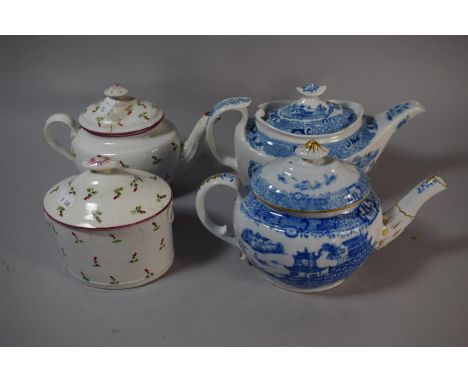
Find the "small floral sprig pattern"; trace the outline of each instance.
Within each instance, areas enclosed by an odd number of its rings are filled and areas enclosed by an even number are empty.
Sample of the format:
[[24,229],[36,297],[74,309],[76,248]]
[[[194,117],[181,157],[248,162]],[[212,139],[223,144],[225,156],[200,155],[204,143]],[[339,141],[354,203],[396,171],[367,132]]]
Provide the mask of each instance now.
[[129,168],[129,165],[125,163],[121,160],[119,160],[119,162],[123,168]]
[[153,160],[152,164],[155,165],[155,164],[159,164],[162,160],[161,158],[157,158],[156,156],[152,156]]
[[144,270],[146,274],[145,278],[147,279],[152,276],[154,276],[154,273],[150,271],[151,270],[145,268],[145,270]]
[[49,192],[49,196],[50,195],[53,193],[58,191],[59,190],[59,186],[57,186]]
[[130,261],[128,262],[131,263],[135,263],[139,261],[138,257],[137,256],[137,252],[135,252],[132,256]]
[[81,276],[82,279],[88,282],[91,280],[82,272],[80,272]]
[[118,285],[119,283],[119,282],[116,278],[111,275],[109,277],[111,281],[110,282],[111,285]]
[[84,200],[89,200],[89,199],[97,194],[97,191],[92,187],[88,187],[90,188],[86,188],[86,192],[87,194],[84,198]]
[[71,186],[68,192],[68,193],[72,195],[76,195],[76,192],[73,186]]
[[100,116],[98,116],[97,118],[96,116],[96,121],[99,127],[102,127],[101,122],[103,121],[104,117]]
[[146,104],[139,99],[137,101],[137,105],[144,108],[144,109],[148,109],[147,108]]
[[75,232],[71,232],[72,236],[74,237],[75,241],[76,244],[81,243],[83,243],[83,240],[79,238],[77,234]]
[[167,197],[167,195],[166,194],[162,194],[162,195],[158,193],[157,196],[157,202],[161,202],[163,199]]
[[140,118],[143,118],[148,121],[149,119],[148,115],[147,117],[147,113],[146,111],[141,113],[137,116]]
[[57,235],[58,235],[58,233],[55,228],[54,224],[53,224],[49,222],[48,223],[50,227],[51,227],[54,234]]
[[141,214],[145,214],[146,212],[141,205],[137,205],[139,206],[136,206],[134,210],[131,211],[132,214],[137,214],[135,213]]
[[93,258],[93,262],[92,266],[95,267],[100,267],[101,265],[99,264],[97,256],[94,256]]
[[166,245],[164,238],[162,238],[160,242],[160,245],[159,250],[162,250]]
[[59,211],[59,216],[62,217],[63,217],[63,213],[65,210],[66,209],[62,206],[58,206],[57,209],[58,213]]
[[178,145],[176,143],[172,142],[171,141],[171,145],[174,152],[175,151],[178,149]]
[[144,181],[139,177],[138,176],[134,176],[134,178],[130,184],[130,185],[133,189],[133,192],[136,192],[138,189],[138,185],[139,181],[140,183]]
[[120,195],[121,197],[123,191],[123,187],[118,187],[118,188],[113,189],[114,195],[113,199],[115,200],[119,198],[120,198]]
[[116,235],[112,234],[109,234],[110,238],[111,236],[112,242],[113,243],[118,243],[122,242],[122,240],[117,238]]
[[95,220],[99,223],[102,223],[102,218],[101,220],[102,215],[102,211],[98,210],[97,210],[93,212],[92,211],[92,215]]
[[160,226],[160,224],[159,226],[156,222],[152,222],[153,230],[153,232],[159,230]]

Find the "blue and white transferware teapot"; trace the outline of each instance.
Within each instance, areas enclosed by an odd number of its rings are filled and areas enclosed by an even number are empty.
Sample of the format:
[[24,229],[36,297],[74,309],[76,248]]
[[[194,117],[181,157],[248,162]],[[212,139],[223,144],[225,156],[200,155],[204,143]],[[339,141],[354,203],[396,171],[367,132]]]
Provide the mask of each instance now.
[[[426,110],[416,101],[406,101],[398,104],[375,116],[364,115],[363,107],[356,102],[335,100],[324,101],[319,97],[326,91],[326,86],[319,86],[311,83],[296,89],[302,95],[298,101],[276,101],[264,103],[260,105],[253,119],[248,119],[248,110],[251,100],[246,97],[231,98],[221,101],[211,110],[207,125],[207,140],[209,148],[218,161],[238,172],[243,183],[248,184],[253,173],[261,166],[277,158],[284,158],[293,155],[295,149],[310,140],[314,140],[323,146],[327,147],[331,156],[351,162],[365,172],[369,172],[394,133],[407,121]],[[236,127],[234,143],[235,157],[226,155],[219,150],[214,140],[213,129],[215,123],[223,113],[234,109],[243,115]]]
[[[303,292],[315,292],[335,287],[358,268],[374,250],[381,248],[397,237],[412,220],[419,209],[426,201],[446,188],[446,184],[440,177],[432,176],[423,181],[412,190],[391,209],[383,213],[379,199],[373,191],[368,176],[351,163],[330,157],[328,149],[312,140],[305,145],[297,148],[294,156],[275,160],[260,168],[252,178],[249,192],[237,177],[226,173],[213,176],[203,182],[197,194],[196,205],[199,218],[210,232],[241,250],[243,258],[247,258],[271,283],[292,291]],[[237,195],[234,207],[234,232],[213,222],[207,214],[205,207],[205,198],[210,189],[221,184],[236,189]]]

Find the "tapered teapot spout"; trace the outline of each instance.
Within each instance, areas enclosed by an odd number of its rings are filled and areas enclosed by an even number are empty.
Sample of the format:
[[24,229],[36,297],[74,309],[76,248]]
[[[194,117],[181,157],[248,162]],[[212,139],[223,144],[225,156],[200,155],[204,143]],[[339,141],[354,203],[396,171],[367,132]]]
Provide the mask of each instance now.
[[426,111],[426,110],[417,100],[409,100],[393,106],[375,116],[375,120],[378,127],[378,131],[375,140],[382,151],[395,132],[407,122],[413,118]]
[[196,157],[202,146],[204,140],[205,132],[206,127],[208,118],[208,114],[205,114],[198,120],[188,138],[182,143],[181,166],[183,168],[187,168]]
[[423,204],[440,192],[445,190],[447,186],[443,179],[437,176],[430,176],[415,187],[406,195],[392,208],[383,214],[383,226],[380,240],[378,241],[377,248],[381,248],[386,245],[398,236],[414,218],[416,214]]

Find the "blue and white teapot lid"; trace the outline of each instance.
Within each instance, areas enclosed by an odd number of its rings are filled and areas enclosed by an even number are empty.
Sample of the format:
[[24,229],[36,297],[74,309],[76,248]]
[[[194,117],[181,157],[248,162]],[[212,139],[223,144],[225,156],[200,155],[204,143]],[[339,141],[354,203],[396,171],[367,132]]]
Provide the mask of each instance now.
[[349,126],[359,118],[354,111],[350,108],[333,101],[323,101],[320,97],[326,90],[327,86],[320,86],[313,83],[309,83],[301,87],[296,88],[301,95],[300,99],[292,103],[284,105],[268,112],[265,118],[266,122],[273,127],[286,132],[302,135],[323,135],[336,133]]
[[286,212],[327,213],[340,211],[356,204],[367,196],[371,190],[371,184],[367,175],[363,173],[355,166],[350,163],[328,156],[328,149],[314,141],[309,141],[303,146],[297,148],[294,156],[275,160],[260,168],[254,175],[251,181],[251,189],[253,193],[260,201],[269,206]]

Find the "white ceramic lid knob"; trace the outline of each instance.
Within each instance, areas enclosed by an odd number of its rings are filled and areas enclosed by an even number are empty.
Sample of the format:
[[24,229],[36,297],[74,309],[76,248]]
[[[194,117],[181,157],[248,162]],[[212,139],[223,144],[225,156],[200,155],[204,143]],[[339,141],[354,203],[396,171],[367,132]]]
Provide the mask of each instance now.
[[119,97],[125,96],[128,92],[128,90],[115,81],[111,86],[104,91],[104,94],[108,97],[114,98]]
[[326,146],[322,146],[314,140],[310,140],[303,146],[298,147],[295,151],[295,154],[305,160],[309,161],[313,163],[317,163],[321,162],[323,158],[328,156],[329,150]]

